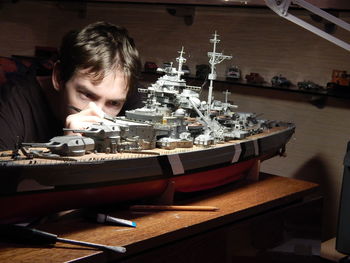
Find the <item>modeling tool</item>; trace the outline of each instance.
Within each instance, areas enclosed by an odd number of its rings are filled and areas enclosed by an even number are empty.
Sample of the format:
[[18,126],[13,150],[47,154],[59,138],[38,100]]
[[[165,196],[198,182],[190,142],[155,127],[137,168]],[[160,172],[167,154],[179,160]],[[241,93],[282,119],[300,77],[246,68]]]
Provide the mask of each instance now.
[[118,224],[126,226],[136,227],[136,223],[132,221],[119,218],[114,217],[104,214],[99,213],[96,217],[96,221],[100,223]]
[[63,238],[61,238],[54,234],[31,228],[15,225],[1,225],[0,228],[1,232],[0,233],[0,237],[6,241],[13,241],[17,243],[29,244],[36,245],[47,245],[54,244],[58,242],[66,243],[105,250],[121,253],[126,253],[126,247],[116,246],[111,246],[81,241]]

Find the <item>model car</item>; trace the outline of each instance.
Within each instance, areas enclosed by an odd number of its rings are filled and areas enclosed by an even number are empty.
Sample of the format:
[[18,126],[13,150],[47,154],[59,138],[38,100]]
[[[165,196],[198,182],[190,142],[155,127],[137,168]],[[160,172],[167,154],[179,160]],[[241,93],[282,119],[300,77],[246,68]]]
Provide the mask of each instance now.
[[291,83],[287,78],[282,76],[283,75],[277,75],[273,77],[272,77],[271,81],[271,85],[274,87],[282,87],[286,88],[290,87]]
[[232,66],[234,67],[229,67],[226,72],[226,79],[229,80],[240,80],[241,78],[241,73],[240,69],[236,66]]
[[323,87],[311,81],[301,81],[303,82],[298,82],[297,85],[299,89],[308,90],[317,90],[315,91],[323,90]]
[[350,74],[346,73],[348,72],[344,70],[333,70],[332,73],[332,77],[331,81],[327,83],[327,88],[333,88],[346,87],[350,87]]
[[157,67],[156,63],[148,61],[146,63],[145,61],[144,67],[144,71],[147,72],[154,72],[154,74],[157,70],[158,66]]
[[245,78],[248,83],[257,84],[263,84],[265,81],[263,77],[258,73],[251,73],[247,75],[246,74]]

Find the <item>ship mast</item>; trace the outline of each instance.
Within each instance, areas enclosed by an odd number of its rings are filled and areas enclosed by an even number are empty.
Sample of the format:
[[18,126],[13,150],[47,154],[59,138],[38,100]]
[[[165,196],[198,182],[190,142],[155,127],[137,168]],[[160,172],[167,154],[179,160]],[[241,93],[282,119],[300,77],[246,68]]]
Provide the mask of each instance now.
[[228,95],[229,95],[232,93],[227,90],[222,93],[225,95],[225,104],[228,104]]
[[207,105],[208,103],[207,114],[209,114],[210,113],[211,107],[212,94],[213,86],[213,82],[216,78],[216,76],[215,65],[221,63],[223,60],[228,59],[228,60],[232,58],[232,56],[228,56],[221,53],[216,52],[216,44],[220,42],[220,39],[218,39],[219,34],[218,36],[216,32],[215,30],[215,32],[212,39],[210,39],[210,43],[213,43],[213,50],[212,52],[208,52],[209,62],[211,66],[211,72],[208,77],[210,81],[209,89],[208,94],[208,100]]
[[177,52],[181,54],[180,55],[177,59],[176,57],[176,61],[178,62],[178,69],[177,71],[178,77],[179,80],[180,78],[183,73],[182,69],[183,63],[187,62],[186,61],[186,58],[182,57],[184,56],[182,55],[186,53],[183,51],[184,49],[183,45],[181,51]]

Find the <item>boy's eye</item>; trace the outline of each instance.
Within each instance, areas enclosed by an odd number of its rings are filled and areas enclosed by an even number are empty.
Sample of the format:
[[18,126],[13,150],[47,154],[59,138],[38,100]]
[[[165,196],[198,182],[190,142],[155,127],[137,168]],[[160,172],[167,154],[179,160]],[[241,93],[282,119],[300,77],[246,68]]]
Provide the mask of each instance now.
[[93,100],[94,98],[92,94],[84,92],[79,92],[79,94],[82,99],[86,99]]
[[109,104],[111,107],[118,107],[122,104],[118,101],[110,101]]

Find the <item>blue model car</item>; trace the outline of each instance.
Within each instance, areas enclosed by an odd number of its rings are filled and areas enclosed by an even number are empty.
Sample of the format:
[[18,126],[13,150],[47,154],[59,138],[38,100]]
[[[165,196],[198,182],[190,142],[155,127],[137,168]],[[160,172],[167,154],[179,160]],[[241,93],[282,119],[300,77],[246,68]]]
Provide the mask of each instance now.
[[291,86],[291,82],[286,78],[281,75],[278,75],[274,76],[271,80],[271,85],[274,87],[280,87],[287,88]]

